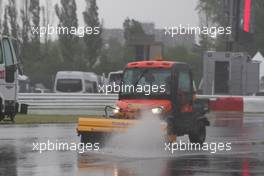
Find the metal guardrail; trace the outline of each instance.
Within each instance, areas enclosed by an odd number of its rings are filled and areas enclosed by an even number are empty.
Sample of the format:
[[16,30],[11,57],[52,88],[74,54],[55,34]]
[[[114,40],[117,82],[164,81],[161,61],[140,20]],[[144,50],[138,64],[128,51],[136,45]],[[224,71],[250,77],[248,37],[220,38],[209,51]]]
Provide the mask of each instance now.
[[[20,103],[24,103],[29,105],[28,108],[28,114],[41,114],[46,115],[50,114],[57,115],[104,115],[104,110],[105,106],[114,106],[116,101],[118,98],[118,94],[90,94],[84,93],[80,94],[66,93],[18,93],[18,99]],[[207,99],[214,100],[220,97],[228,97],[225,95],[197,95],[198,98],[203,99]],[[261,99],[263,102],[263,97],[253,97],[256,99]],[[230,97],[243,97],[243,96],[227,96]],[[251,96],[244,96],[245,99]]]
[[[20,103],[24,103],[29,105],[28,108],[28,114],[53,115],[104,115],[104,107],[108,105],[109,106],[114,106],[115,102],[118,98],[118,94],[91,94],[83,93],[79,94],[71,93],[18,93],[18,99]],[[219,96],[198,95],[199,98],[215,98]]]
[[20,103],[24,103],[29,105],[28,108],[28,114],[43,114],[47,115],[51,114],[56,115],[104,115],[104,107],[108,105],[113,106],[118,97],[116,94],[104,95],[106,94],[81,94],[59,93],[18,93],[18,99]]

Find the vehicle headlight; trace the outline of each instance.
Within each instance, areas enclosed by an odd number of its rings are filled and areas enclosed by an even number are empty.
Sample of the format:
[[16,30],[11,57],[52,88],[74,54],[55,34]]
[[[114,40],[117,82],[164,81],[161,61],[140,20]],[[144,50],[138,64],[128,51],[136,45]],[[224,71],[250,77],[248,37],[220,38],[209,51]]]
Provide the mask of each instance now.
[[163,108],[162,107],[159,107],[151,109],[152,113],[156,115],[158,115],[162,113],[163,112]]
[[120,108],[119,107],[115,107],[113,110],[113,114],[116,114],[120,112]]

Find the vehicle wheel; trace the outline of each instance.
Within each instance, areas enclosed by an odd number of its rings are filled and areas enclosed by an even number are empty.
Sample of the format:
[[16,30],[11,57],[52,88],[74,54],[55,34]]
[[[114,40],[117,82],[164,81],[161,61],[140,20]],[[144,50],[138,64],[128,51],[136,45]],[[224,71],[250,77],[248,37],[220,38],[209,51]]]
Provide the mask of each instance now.
[[10,115],[10,121],[13,123],[15,123],[15,115]]
[[0,115],[0,123],[4,118],[4,116]]
[[4,115],[2,113],[2,100],[0,98],[0,122],[4,119]]
[[204,143],[206,136],[206,127],[204,123],[205,122],[199,121],[197,124],[196,130],[192,131],[189,135],[189,139],[191,143],[198,143],[202,145]]
[[105,138],[104,133],[94,132],[90,133],[82,133],[81,136],[81,143],[85,143],[84,144],[89,143],[96,144],[94,143],[99,143],[100,148],[104,146],[105,142],[105,140],[104,142]]

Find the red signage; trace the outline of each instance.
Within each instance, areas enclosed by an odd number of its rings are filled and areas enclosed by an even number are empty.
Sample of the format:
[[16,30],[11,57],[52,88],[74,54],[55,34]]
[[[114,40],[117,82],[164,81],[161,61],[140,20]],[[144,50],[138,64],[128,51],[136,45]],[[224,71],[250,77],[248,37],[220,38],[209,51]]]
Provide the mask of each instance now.
[[245,0],[244,3],[245,1],[244,6],[244,21],[243,30],[246,32],[250,32],[250,27],[251,11],[251,0]]

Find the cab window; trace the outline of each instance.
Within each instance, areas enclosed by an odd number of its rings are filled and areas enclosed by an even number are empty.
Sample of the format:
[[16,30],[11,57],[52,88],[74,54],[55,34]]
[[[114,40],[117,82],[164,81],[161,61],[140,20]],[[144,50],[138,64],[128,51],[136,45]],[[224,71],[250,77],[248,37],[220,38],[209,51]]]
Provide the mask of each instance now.
[[191,92],[191,81],[189,72],[185,71],[181,71],[180,73],[179,71],[179,83],[178,87],[181,92]]
[[8,66],[12,65],[14,64],[12,51],[10,43],[8,39],[3,39],[3,46],[5,58],[5,65]]

